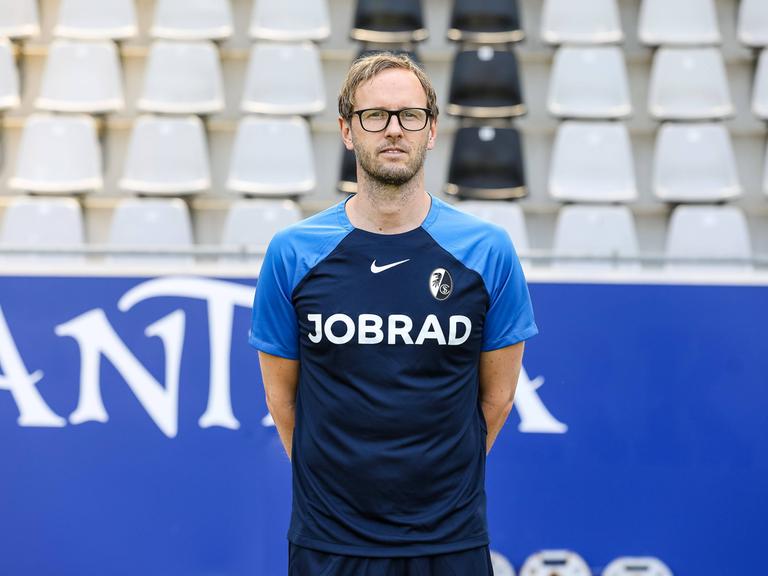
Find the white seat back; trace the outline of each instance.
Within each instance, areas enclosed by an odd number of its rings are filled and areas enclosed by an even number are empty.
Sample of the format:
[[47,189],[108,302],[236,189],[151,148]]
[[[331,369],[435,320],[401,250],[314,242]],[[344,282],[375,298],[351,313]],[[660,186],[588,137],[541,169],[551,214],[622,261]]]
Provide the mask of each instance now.
[[58,19],[53,31],[54,35],[60,37],[82,39],[125,39],[135,36],[137,32],[136,14],[133,0],[60,0]]
[[39,18],[37,0],[0,0],[0,37],[21,38],[25,37],[36,36],[40,33]]
[[752,264],[737,260],[751,258],[752,254],[748,225],[745,215],[738,207],[732,206],[679,206],[674,209],[669,223],[666,247],[666,256],[674,258],[697,258],[736,259],[736,262],[710,263],[704,262],[700,263],[668,262],[667,269],[690,269],[694,270],[711,269],[734,271],[747,271],[752,269]]
[[652,182],[655,195],[662,200],[674,202],[712,202],[735,198],[743,194],[738,174],[736,162],[729,132],[725,125],[718,123],[705,124],[695,123],[663,124],[657,133]]
[[649,45],[688,45],[719,44],[721,40],[714,0],[642,0],[639,16],[638,35],[642,43]]
[[624,269],[636,269],[640,265],[635,262],[610,262],[609,259],[616,256],[630,258],[637,257],[639,253],[633,215],[627,206],[568,205],[561,208],[557,218],[553,249],[555,256],[569,256],[574,257],[583,256],[601,258],[606,260],[559,260],[555,259],[555,265],[559,266],[589,269],[602,269],[616,267]]
[[253,45],[251,50],[241,107],[244,112],[272,114],[291,114],[308,115],[317,113],[325,109],[325,96],[323,75],[319,52],[316,46],[310,42],[294,43],[269,43],[261,42]]
[[568,46],[559,48],[555,55],[550,77],[548,109],[551,114],[560,117],[583,118],[618,118],[627,116],[632,112],[626,66],[623,51],[617,47],[576,47]]
[[456,203],[456,207],[466,212],[504,228],[510,236],[517,252],[524,255],[529,249],[529,242],[524,214],[520,204],[514,202],[487,200],[469,200]]
[[253,7],[249,32],[251,37],[258,40],[298,41],[307,40],[319,41],[328,38],[330,34],[330,27],[327,0],[258,0]]
[[152,37],[175,40],[221,40],[230,37],[233,33],[233,20],[230,0],[156,0],[153,22],[150,32]]
[[136,105],[143,111],[166,113],[189,114],[208,114],[220,111],[224,108],[224,92],[221,66],[217,49],[211,41],[193,41],[175,42],[163,40],[158,40],[152,43],[147,61],[143,91]]
[[118,110],[124,107],[122,75],[119,57],[114,42],[108,40],[100,41],[55,40],[49,46],[48,56],[43,74],[40,94],[35,103],[37,108],[51,111],[72,112],[105,113]]
[[[266,248],[276,233],[300,220],[301,214],[297,204],[288,200],[249,199],[236,201],[230,208],[224,226],[222,241],[223,247],[245,247],[253,249]],[[264,255],[255,255],[249,257],[261,260]],[[225,259],[232,260],[232,256]]]
[[227,188],[235,192],[251,194],[293,196],[309,192],[314,189],[316,182],[312,142],[308,124],[304,119],[296,117],[287,118],[245,117],[240,121],[235,140],[231,161]]
[[591,576],[591,572],[585,561],[577,554],[573,552],[565,550],[544,550],[528,557],[525,562],[520,572],[520,576]]
[[624,36],[620,21],[619,12],[616,0],[581,0],[577,2],[570,0],[544,0],[542,12],[541,35],[543,41],[550,44],[577,43],[591,44],[614,43],[623,41]]
[[91,117],[83,115],[59,116],[47,114],[33,114],[26,119],[19,148],[15,173],[9,181],[9,186],[14,189],[34,192],[61,193],[84,192],[102,188],[101,150],[97,137],[95,120]]
[[196,116],[178,117],[139,116],[135,121],[129,144],[123,176],[120,182],[121,189],[150,194],[169,194],[174,195],[204,191],[210,187],[210,172],[205,131],[200,118]]
[[734,109],[722,54],[718,48],[660,48],[655,54],[653,62],[649,87],[649,113],[657,119],[682,120],[725,118],[734,115]]
[[623,557],[613,560],[603,571],[601,576],[673,576],[672,572],[662,561],[657,558],[651,557]]
[[18,107],[20,103],[19,78],[18,71],[15,63],[12,46],[10,42],[7,38],[0,38],[0,110]]
[[768,120],[768,50],[764,49],[760,53],[753,86],[752,107],[753,114],[763,120]]
[[491,549],[490,553],[494,576],[517,576],[514,568],[507,558],[501,554]]
[[555,141],[553,156],[549,179],[549,189],[552,197],[559,200],[582,202],[626,202],[636,200],[637,194],[632,149],[629,134],[625,124],[620,122],[588,122],[566,121],[559,125]]
[[737,28],[739,40],[745,45],[753,47],[761,47],[768,46],[768,4],[763,0],[741,0],[739,4],[739,8]]

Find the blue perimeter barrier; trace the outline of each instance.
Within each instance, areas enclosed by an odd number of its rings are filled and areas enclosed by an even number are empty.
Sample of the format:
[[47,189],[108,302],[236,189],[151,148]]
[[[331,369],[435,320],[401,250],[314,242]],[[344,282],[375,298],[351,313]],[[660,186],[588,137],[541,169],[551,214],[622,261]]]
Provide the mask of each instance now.
[[[290,503],[290,468],[265,406],[256,353],[246,344],[254,279],[217,279],[212,277],[0,276],[0,575],[276,576],[286,574],[286,533]],[[527,556],[543,548],[568,548],[581,554],[597,573],[614,558],[626,555],[657,555],[677,574],[711,575],[753,573],[764,563],[763,545],[768,529],[768,286],[531,282],[531,291],[541,334],[528,343],[514,411],[488,459],[487,482],[492,546],[519,568]]]

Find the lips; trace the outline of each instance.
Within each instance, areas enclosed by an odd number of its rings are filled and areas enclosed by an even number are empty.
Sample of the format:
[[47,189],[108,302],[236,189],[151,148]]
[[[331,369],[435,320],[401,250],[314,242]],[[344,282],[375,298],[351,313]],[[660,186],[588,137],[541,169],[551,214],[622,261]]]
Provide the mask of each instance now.
[[401,153],[405,153],[407,152],[403,149],[395,147],[386,147],[379,152],[382,153],[387,153],[394,152]]

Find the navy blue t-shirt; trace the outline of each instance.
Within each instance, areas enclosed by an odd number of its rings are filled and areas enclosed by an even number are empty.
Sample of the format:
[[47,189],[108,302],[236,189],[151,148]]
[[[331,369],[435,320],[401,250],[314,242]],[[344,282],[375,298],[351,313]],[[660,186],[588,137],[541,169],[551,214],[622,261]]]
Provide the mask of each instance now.
[[352,227],[342,202],[277,234],[270,244],[257,285],[249,343],[262,352],[301,361],[292,449],[293,501],[289,538],[294,544],[337,554],[368,556],[421,556],[456,551],[488,544],[484,482],[486,427],[478,399],[478,364],[481,352],[509,346],[537,334],[525,278],[507,232],[460,211],[435,197],[423,225],[402,234],[380,235]]

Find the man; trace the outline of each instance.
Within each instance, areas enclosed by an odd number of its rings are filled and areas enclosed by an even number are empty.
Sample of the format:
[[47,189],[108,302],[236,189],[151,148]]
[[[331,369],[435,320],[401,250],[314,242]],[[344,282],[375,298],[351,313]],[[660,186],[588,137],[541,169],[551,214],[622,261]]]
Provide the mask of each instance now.
[[406,56],[382,53],[359,59],[352,66],[338,99],[342,142],[357,155],[358,194],[278,234],[270,244],[257,286],[250,342],[259,352],[267,403],[293,467],[293,507],[289,535],[289,575],[294,576],[480,576],[492,574],[488,544],[484,482],[485,458],[511,409],[525,341],[537,332],[523,274],[506,231],[458,211],[424,190],[424,158],[436,139],[438,108],[429,77]]

